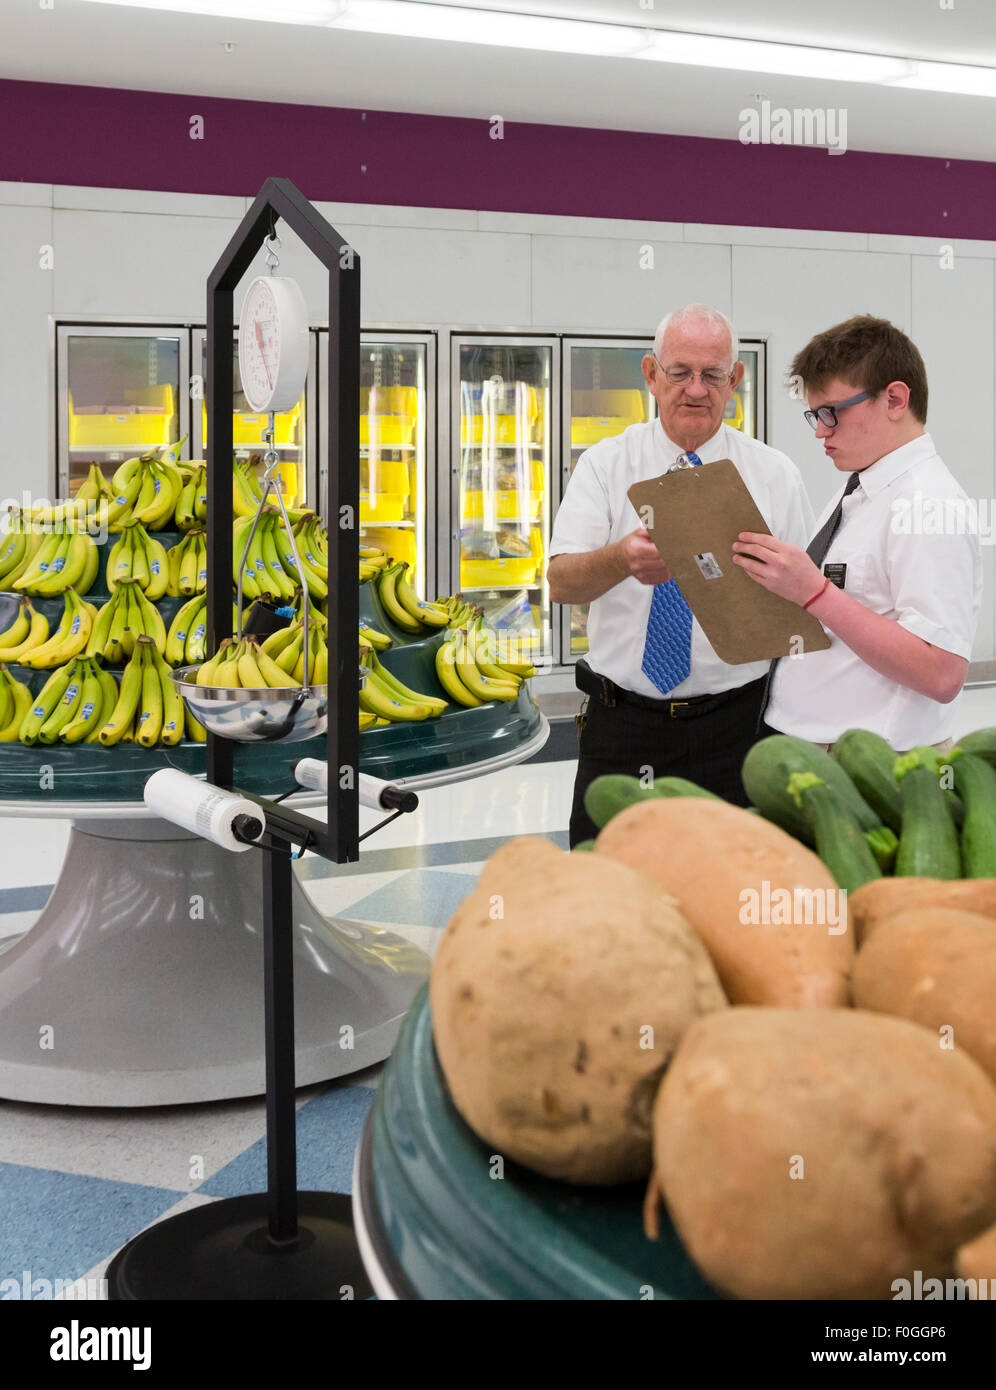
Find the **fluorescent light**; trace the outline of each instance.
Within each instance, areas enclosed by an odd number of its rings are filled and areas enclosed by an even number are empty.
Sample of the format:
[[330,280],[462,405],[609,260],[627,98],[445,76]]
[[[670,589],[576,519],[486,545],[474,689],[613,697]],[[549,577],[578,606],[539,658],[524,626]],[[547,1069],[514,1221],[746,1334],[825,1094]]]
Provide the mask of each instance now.
[[623,57],[698,67],[870,84],[996,98],[996,68],[907,59],[894,56],[682,32],[429,3],[418,0],[88,0],[96,3],[283,23],[291,23],[394,36],[596,56]]
[[334,22],[334,27],[368,32],[537,50],[609,56],[629,56],[648,45],[648,33],[638,28],[438,4],[420,3],[416,0],[345,0],[340,16]]
[[915,72],[915,65],[905,59],[839,50],[672,32],[657,31],[652,46],[636,56],[656,61],[794,76],[877,83],[894,81]]

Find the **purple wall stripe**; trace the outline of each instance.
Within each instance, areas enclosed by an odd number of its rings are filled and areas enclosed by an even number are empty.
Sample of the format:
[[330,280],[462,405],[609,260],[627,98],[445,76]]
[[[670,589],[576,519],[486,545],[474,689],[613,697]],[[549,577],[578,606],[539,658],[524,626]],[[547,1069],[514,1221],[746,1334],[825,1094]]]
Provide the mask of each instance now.
[[[252,196],[268,175],[289,177],[311,200],[811,229],[996,239],[996,166],[988,162],[853,152],[833,157],[824,150],[768,145],[745,146],[736,141],[506,122],[503,140],[491,140],[487,120],[368,111],[0,80],[0,105],[5,136],[0,154],[0,180]],[[190,140],[190,117],[204,117],[204,140]]]

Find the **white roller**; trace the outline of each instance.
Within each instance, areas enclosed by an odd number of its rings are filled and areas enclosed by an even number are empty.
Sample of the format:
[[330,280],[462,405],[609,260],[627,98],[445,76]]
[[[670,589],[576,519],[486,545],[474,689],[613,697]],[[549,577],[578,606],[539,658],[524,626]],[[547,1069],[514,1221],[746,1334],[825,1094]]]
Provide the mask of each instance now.
[[[358,799],[360,804],[373,809],[382,810],[396,809],[413,810],[417,805],[417,798],[412,794],[390,782],[361,773],[357,780]],[[298,761],[293,767],[292,771],[295,778],[301,786],[321,792],[328,792],[328,774],[327,763],[314,759],[306,758]]]
[[241,852],[252,847],[234,833],[236,820],[243,817],[252,824],[243,824],[239,829],[257,839],[265,828],[265,815],[256,803],[175,769],[163,769],[153,774],[145,783],[144,798],[147,807],[156,815],[188,830],[230,851]]

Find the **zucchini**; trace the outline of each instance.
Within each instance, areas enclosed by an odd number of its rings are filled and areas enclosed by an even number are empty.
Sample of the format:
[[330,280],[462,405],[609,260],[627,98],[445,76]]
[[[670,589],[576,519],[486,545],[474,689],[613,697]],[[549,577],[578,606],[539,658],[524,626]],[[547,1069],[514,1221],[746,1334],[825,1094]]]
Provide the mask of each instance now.
[[821,748],[803,739],[778,733],[761,739],[747,752],[742,769],[742,782],[751,803],[759,808],[764,816],[810,846],[816,844],[813,827],[787,790],[789,779],[795,772],[811,772],[835,790],[862,830],[869,831],[881,827],[879,816],[866,802],[843,767]]
[[957,832],[937,775],[937,767],[942,756],[931,747],[919,747],[898,758],[894,766],[895,777],[900,786],[903,810],[903,823],[895,869],[896,876],[912,876],[947,880],[961,878],[962,866]]
[[580,841],[574,845],[571,852],[590,852],[594,850],[595,842],[593,838]]
[[645,787],[637,777],[620,774],[610,774],[597,777],[590,783],[584,794],[584,808],[592,822],[600,829],[617,814],[631,806],[645,801],[674,796],[694,796],[722,800],[712,793],[685,779],[674,777],[657,777],[651,787]]
[[980,757],[959,749],[943,756],[951,763],[956,787],[963,801],[965,812],[961,833],[960,846],[965,878],[996,878],[996,770]]
[[987,727],[968,734],[958,740],[957,747],[963,752],[972,754],[981,758],[992,766],[996,768],[996,727]]
[[874,732],[863,729],[851,729],[842,734],[833,747],[832,756],[848,774],[859,792],[885,825],[898,833],[902,825],[902,806],[899,788],[893,770],[897,753],[886,740]]
[[790,775],[787,790],[812,826],[818,855],[830,871],[838,886],[850,893],[871,881],[882,877],[882,872],[858,823],[834,790],[813,773],[799,772]]

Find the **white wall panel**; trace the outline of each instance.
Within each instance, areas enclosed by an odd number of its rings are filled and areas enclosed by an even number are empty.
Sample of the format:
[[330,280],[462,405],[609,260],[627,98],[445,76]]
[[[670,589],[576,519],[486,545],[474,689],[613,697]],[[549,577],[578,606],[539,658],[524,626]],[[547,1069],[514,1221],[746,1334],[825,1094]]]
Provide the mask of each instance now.
[[788,367],[793,357],[816,333],[855,314],[868,313],[888,318],[906,332],[910,331],[910,257],[862,252],[732,247],[733,280],[733,320],[740,334],[755,333],[768,338],[768,442],[788,454],[800,469],[817,514],[837,486],[837,475],[802,416],[806,403],[790,398],[785,384]]
[[19,498],[25,489],[38,497],[49,497],[52,455],[51,426],[52,411],[48,319],[55,305],[54,270],[41,268],[42,248],[53,245],[51,208],[29,205],[0,205],[0,245],[3,249],[3,291],[5,330],[0,337],[0,380],[4,381],[3,428],[0,437],[0,498]]
[[[989,517],[996,498],[996,462],[994,458],[994,263],[955,255],[950,269],[942,269],[939,256],[916,256],[912,262],[912,335],[923,356],[927,370],[929,390],[928,428],[941,456],[970,497],[985,502],[984,516]],[[992,579],[992,546],[988,546],[988,575],[973,660],[990,660],[995,656],[994,635],[996,600]]]
[[[634,237],[625,240],[543,235],[532,237],[532,324],[541,327],[562,327],[574,330],[617,330],[652,335],[657,323],[668,311],[690,302],[703,301],[729,314],[730,306],[730,248]],[[640,268],[644,245],[653,249],[653,268]]]

